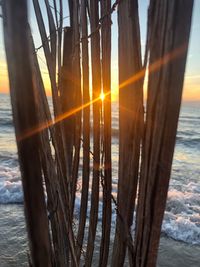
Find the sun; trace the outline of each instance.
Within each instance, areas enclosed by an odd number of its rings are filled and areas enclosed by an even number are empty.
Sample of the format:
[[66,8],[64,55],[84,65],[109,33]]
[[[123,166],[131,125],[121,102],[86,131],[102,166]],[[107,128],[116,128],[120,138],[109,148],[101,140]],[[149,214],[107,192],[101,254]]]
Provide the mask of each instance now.
[[101,91],[100,98],[102,102],[103,102],[105,98],[105,94],[102,92]]

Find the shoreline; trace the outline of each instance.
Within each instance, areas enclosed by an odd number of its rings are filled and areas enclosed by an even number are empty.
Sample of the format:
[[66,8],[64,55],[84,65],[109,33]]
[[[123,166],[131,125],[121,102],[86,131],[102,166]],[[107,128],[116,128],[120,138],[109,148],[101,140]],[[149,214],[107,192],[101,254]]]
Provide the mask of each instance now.
[[[0,259],[0,267],[14,267],[27,266],[27,252],[28,254],[26,232],[24,221],[24,217],[23,204],[16,204],[8,205],[1,204],[0,207]],[[200,246],[187,244],[183,242],[177,241],[173,239],[166,237],[166,235],[162,235],[160,240],[160,244],[157,263],[157,267],[198,267],[200,260]],[[94,259],[92,266],[96,266]],[[125,263],[124,266],[130,266]]]

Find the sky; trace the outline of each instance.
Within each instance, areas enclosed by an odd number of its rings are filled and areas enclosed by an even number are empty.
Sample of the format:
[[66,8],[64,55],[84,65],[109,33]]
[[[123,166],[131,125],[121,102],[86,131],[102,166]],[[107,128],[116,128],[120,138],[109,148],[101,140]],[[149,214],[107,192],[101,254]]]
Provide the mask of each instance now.
[[[183,101],[193,101],[197,100],[200,101],[200,34],[200,0],[195,0],[193,13],[191,33],[185,77],[183,96]],[[118,46],[117,41],[118,41],[117,18],[117,12],[114,12],[112,18],[113,23],[112,28],[112,59],[111,66],[112,82],[111,86],[113,94],[112,93],[113,98],[116,98],[118,90]],[[9,85],[7,73],[7,68],[5,56],[5,52],[3,39],[2,20],[0,17],[0,93],[7,93],[9,90]],[[139,0],[139,13],[140,19],[141,37],[142,53],[144,53],[145,42],[146,36],[146,24],[148,0]],[[29,19],[36,47],[41,46],[41,40],[38,31],[37,24],[33,8],[31,2],[33,1],[29,1]],[[51,91],[50,90],[50,86],[44,55],[41,48],[38,53],[38,58],[40,65],[45,85],[47,92]],[[64,16],[70,15],[69,14],[67,5],[64,5]],[[69,25],[69,19],[65,17],[64,26]],[[45,10],[44,1],[40,0],[42,10]],[[67,0],[62,2],[67,3]]]

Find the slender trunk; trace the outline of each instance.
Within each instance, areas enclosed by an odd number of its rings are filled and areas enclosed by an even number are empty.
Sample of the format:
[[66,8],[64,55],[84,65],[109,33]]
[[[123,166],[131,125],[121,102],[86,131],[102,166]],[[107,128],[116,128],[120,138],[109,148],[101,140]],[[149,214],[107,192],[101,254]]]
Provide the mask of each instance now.
[[[58,88],[56,82],[56,69],[54,68],[53,59],[52,55],[50,51],[48,40],[45,27],[44,22],[42,15],[40,6],[38,0],[33,0],[33,3],[37,20],[38,25],[41,37],[43,43],[43,47],[46,60],[50,78],[51,83],[52,95],[54,110],[54,115],[56,119],[60,117],[61,115],[61,109],[60,100],[58,96]],[[71,213],[71,206],[70,183],[70,175],[69,170],[67,150],[65,146],[64,130],[63,121],[60,121],[55,125],[56,141],[58,145],[57,147],[59,151],[59,159],[57,158],[55,159],[61,162],[62,171],[62,175],[61,179],[62,181],[62,185],[61,189],[63,192],[63,197],[65,204],[66,207],[69,207],[69,213]]]
[[50,48],[52,59],[53,68],[56,73],[56,59],[57,43],[57,32],[53,16],[50,5],[48,0],[45,0],[45,2],[48,18],[49,24],[50,40]]
[[63,24],[63,5],[62,0],[59,0],[59,20],[58,37],[58,47],[57,52],[58,58],[57,56],[58,66],[58,91],[60,91],[61,81],[61,71],[62,59],[61,61],[62,55],[61,47],[62,45],[62,40]]
[[[74,104],[75,98],[74,94],[73,81],[72,59],[72,28],[67,26],[64,30],[64,40],[63,57],[62,76],[62,80],[60,90],[60,99],[62,111],[62,114],[66,114],[74,109]],[[64,130],[64,136],[65,140],[68,159],[69,171],[71,177],[72,175],[72,170],[73,148],[74,142],[75,120],[75,116],[73,113],[72,115],[63,120]]]
[[147,108],[147,115],[144,140],[142,155],[142,162],[138,206],[137,213],[135,247],[136,253],[135,266],[140,267],[152,267],[156,266],[157,255],[159,243],[161,228],[166,202],[176,136],[177,126],[180,108],[184,77],[185,68],[190,31],[193,1],[181,0],[161,1],[154,0],[150,2],[150,21],[149,64],[150,66],[161,59],[163,64],[160,68],[153,72],[149,72]]
[[[83,161],[82,184],[82,188],[81,203],[79,221],[79,226],[77,238],[77,254],[78,262],[80,259],[82,246],[83,242],[85,226],[87,213],[88,193],[89,186],[90,164],[90,106],[83,109]],[[89,65],[88,44],[88,40],[84,37],[88,36],[87,23],[86,0],[81,0],[81,9],[82,43],[82,61],[83,83],[83,105],[88,104],[90,100],[89,89]]]
[[[64,131],[63,119],[65,118],[62,112],[60,103],[60,99],[58,95],[58,91],[60,91],[61,86],[60,82],[61,68],[61,51],[62,29],[62,18],[63,20],[62,11],[62,3],[60,0],[60,16],[58,36],[58,45],[57,49],[58,67],[58,87],[56,81],[56,70],[53,66],[53,59],[50,50],[48,40],[44,23],[40,7],[38,0],[33,0],[34,7],[39,29],[42,41],[48,69],[51,83],[54,111],[55,118],[57,121],[55,127],[56,147],[58,150],[56,154],[56,161],[58,165],[57,173],[59,180],[58,186],[60,207],[62,212],[60,216],[63,222],[61,227],[67,232],[66,241],[66,250],[68,246],[69,246],[74,264],[77,265],[76,261],[75,248],[75,243],[73,231],[72,226],[72,209],[71,190],[71,186],[70,184],[71,180],[68,157],[65,140]],[[48,16],[49,21],[53,16]]]
[[[73,83],[74,97],[75,109],[81,107],[82,105],[81,79],[80,58],[80,37],[79,16],[79,2],[80,1],[76,0],[73,3],[73,24],[72,28],[73,32],[73,56],[72,60],[73,76]],[[72,213],[73,213],[76,194],[76,190],[78,175],[79,168],[80,154],[80,149],[82,121],[81,119],[82,115],[82,111],[80,110],[76,112],[75,113],[75,126],[74,147],[74,154],[72,170],[71,184],[72,192],[71,191],[72,197]]]
[[[98,217],[99,192],[99,185],[100,163],[100,111],[101,103],[99,98],[101,91],[101,80],[100,45],[100,35],[98,30],[91,36],[91,48],[92,70],[92,75],[93,97],[93,156],[93,179],[92,183],[91,204],[89,229],[87,248],[86,259],[86,266],[91,266],[94,247]],[[91,32],[95,31],[99,24],[99,11],[98,0],[90,0],[91,23]]]
[[68,4],[70,17],[70,25],[72,28],[73,22],[73,0],[68,0]]
[[112,182],[111,149],[111,22],[111,15],[105,16],[110,13],[111,7],[111,0],[101,0],[101,17],[105,17],[102,23],[101,33],[102,53],[102,72],[103,88],[103,92],[105,96],[103,103],[103,127],[104,151],[105,155],[104,162],[104,167],[103,190],[103,206],[102,229],[102,235],[100,251],[100,259],[99,266],[107,266],[108,257],[109,253],[110,235],[111,223],[111,216],[112,212],[111,207],[111,200]]
[[132,1],[131,0],[119,2],[118,14],[119,36],[119,135],[119,170],[118,193],[118,211],[120,215],[117,219],[116,229],[112,261],[112,266],[122,266],[124,262],[127,245],[129,249],[129,258],[131,263],[133,256],[133,249],[132,238],[130,233],[130,229],[132,224],[137,187],[141,137],[142,136],[143,114],[143,98],[142,79],[137,80],[133,83],[127,83],[126,81],[135,76],[142,69],[141,59],[140,34],[139,29],[138,6],[137,0]]
[[30,31],[30,41],[32,65],[33,77],[36,98],[37,108],[39,116],[39,123],[46,128],[41,132],[41,144],[40,155],[42,164],[42,168],[44,176],[47,193],[47,207],[51,226],[54,250],[54,261],[57,266],[67,266],[67,251],[64,243],[66,232],[63,227],[59,227],[64,224],[60,219],[59,213],[61,212],[60,207],[58,196],[58,184],[59,180],[56,169],[56,164],[53,158],[50,143],[50,138],[52,139],[52,143],[55,149],[56,156],[57,154],[57,146],[55,136],[55,132],[53,126],[48,127],[48,122],[52,121],[47,99],[42,78],[36,54],[32,36]]
[[33,0],[33,3],[37,20],[38,25],[42,41],[43,45],[44,52],[50,77],[53,101],[54,111],[55,116],[56,116],[61,112],[59,112],[58,93],[56,82],[56,70],[55,66],[50,49],[47,35],[44,22],[41,11],[40,6],[38,0]]
[[10,0],[3,1],[2,7],[4,20],[4,32],[6,53],[7,57],[10,86],[11,99],[14,119],[14,123],[17,142],[18,153],[23,185],[25,210],[26,220],[30,244],[31,257],[33,266],[52,266],[51,251],[48,223],[43,187],[42,180],[41,165],[39,151],[41,144],[39,140],[39,134],[36,134],[24,139],[22,137],[26,132],[36,127],[39,123],[36,112],[36,105],[33,86],[30,56],[29,38],[28,33],[27,2],[24,0],[18,0],[14,1]]

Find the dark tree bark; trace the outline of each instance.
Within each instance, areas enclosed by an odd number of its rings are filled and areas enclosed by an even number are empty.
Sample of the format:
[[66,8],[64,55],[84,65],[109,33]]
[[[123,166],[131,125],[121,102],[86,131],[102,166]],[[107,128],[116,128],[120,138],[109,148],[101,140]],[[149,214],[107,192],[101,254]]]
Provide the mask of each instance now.
[[38,119],[42,129],[40,133],[41,140],[40,155],[44,177],[47,194],[47,207],[49,220],[51,224],[52,238],[54,249],[54,261],[57,266],[68,266],[67,258],[68,252],[64,244],[65,244],[66,236],[67,234],[63,225],[63,221],[60,215],[62,212],[60,208],[59,199],[58,195],[60,190],[59,189],[59,178],[57,174],[57,168],[59,168],[56,163],[53,157],[52,152],[50,141],[51,138],[55,151],[56,157],[58,160],[58,153],[57,144],[55,136],[55,129],[53,125],[49,125],[53,122],[51,115],[47,99],[43,82],[36,54],[32,36],[30,31],[30,40],[31,54],[30,52],[32,66],[34,90],[35,95],[36,99]]
[[88,107],[83,108],[83,159],[82,182],[82,188],[81,203],[79,221],[79,227],[77,237],[77,257],[80,261],[81,251],[83,242],[86,220],[87,213],[88,195],[89,186],[90,166],[90,105],[87,104],[90,102],[89,87],[89,66],[88,43],[88,39],[86,38],[88,34],[87,16],[86,7],[86,0],[81,0],[81,9],[80,16],[82,36],[82,62],[83,84],[83,105]]
[[39,134],[35,134],[26,138],[22,138],[27,132],[39,125],[36,112],[36,105],[32,77],[29,43],[27,11],[27,4],[25,0],[15,0],[17,1],[7,0],[2,3],[4,22],[4,34],[10,84],[10,90],[13,113],[19,160],[22,177],[26,220],[30,244],[31,258],[33,266],[52,266],[51,253],[51,247],[49,237],[49,232],[45,201],[42,180],[41,165],[39,153],[39,149],[41,145],[39,138]]
[[73,213],[76,194],[76,188],[77,184],[79,167],[80,157],[80,144],[81,140],[82,118],[82,109],[81,111],[82,103],[81,78],[80,55],[80,28],[79,19],[80,13],[79,6],[79,2],[80,1],[77,0],[73,1],[73,23],[72,27],[73,33],[73,44],[72,48],[73,54],[72,60],[73,78],[73,85],[72,87],[74,91],[74,103],[75,109],[79,110],[75,112],[75,127],[74,132],[75,130],[74,141],[74,153],[72,169],[71,185],[72,189],[72,213]]
[[[98,30],[91,36],[91,51],[92,71],[93,103],[93,178],[92,185],[91,202],[90,219],[88,240],[86,258],[86,266],[91,266],[95,240],[98,217],[99,192],[99,185],[100,163],[100,113],[101,103],[99,98],[101,91],[101,74],[100,51],[100,35]],[[91,26],[91,32],[95,31],[99,24],[99,11],[98,0],[91,0],[90,2],[91,22],[90,20]]]
[[104,163],[104,176],[102,180],[103,186],[103,206],[102,229],[102,235],[100,253],[100,257],[99,266],[107,266],[109,251],[110,240],[111,218],[112,213],[111,206],[112,177],[111,154],[111,22],[111,15],[109,15],[111,8],[111,0],[101,0],[101,17],[104,18],[102,22],[101,34],[102,54],[102,72],[103,90],[105,97],[103,103],[103,127]]
[[175,143],[178,119],[179,115],[183,85],[185,68],[192,15],[193,1],[181,0],[164,1],[152,0],[150,3],[150,17],[149,66],[149,70],[154,63],[161,61],[160,67],[149,74],[147,108],[147,116],[146,120],[144,141],[142,153],[142,163],[137,214],[136,229],[136,239],[135,244],[136,256],[134,266],[141,267],[152,267],[156,266],[156,262],[161,228],[166,202]]
[[[141,56],[140,32],[137,0],[116,1],[111,8],[112,0],[68,0],[70,16],[70,26],[63,31],[63,0],[53,1],[54,12],[49,0],[45,0],[50,36],[48,38],[43,13],[38,0],[32,0],[40,33],[51,84],[54,113],[54,120],[52,119],[30,29],[28,25],[26,0],[1,0],[3,15],[5,44],[10,84],[11,100],[24,195],[25,212],[31,255],[31,263],[34,267],[59,266],[80,266],[87,219],[90,172],[90,152],[93,157],[93,175],[91,191],[91,204],[85,262],[86,267],[92,266],[97,228],[98,216],[100,176],[103,194],[102,237],[100,246],[99,267],[107,266],[109,254],[112,210],[111,199],[112,188],[111,143],[111,14],[118,5],[119,49],[119,169],[118,192],[116,207],[117,215],[116,227],[111,266],[123,266],[127,250],[130,266],[141,267],[155,267],[156,263],[162,222],[166,203],[180,108],[189,38],[193,5],[193,0],[150,0],[146,49],[143,67]],[[81,203],[77,239],[75,238],[73,216],[79,166],[82,123],[83,121],[83,159]],[[143,94],[143,86],[145,71],[149,61],[147,111],[144,125]],[[136,221],[135,244],[132,238],[131,229],[138,183],[139,184],[138,203],[136,213]],[[93,152],[90,151],[90,108],[92,104],[93,119],[92,123],[93,133]],[[90,101],[89,40],[91,44],[92,100]],[[87,17],[90,18],[91,32],[88,36]],[[45,204],[44,189],[44,181],[47,195],[47,205]],[[103,90],[105,97],[104,102],[101,102],[100,95]],[[100,10],[102,19],[98,19]],[[80,30],[82,34],[80,43]],[[101,122],[103,127],[101,132]]]
[[[62,75],[62,80],[60,90],[60,98],[62,113],[66,114],[74,109],[74,104],[75,98],[74,94],[73,81],[72,58],[73,57],[72,52],[72,44],[73,40],[72,35],[72,28],[67,26],[64,30],[63,58]],[[74,141],[75,127],[75,116],[73,113],[72,115],[63,120],[64,132],[64,140],[65,140],[68,158],[69,170],[70,176],[72,176],[72,172],[73,150]]]
[[112,261],[112,266],[123,266],[127,246],[128,244],[130,260],[133,258],[133,250],[132,239],[130,233],[130,228],[132,224],[135,200],[137,187],[140,150],[140,146],[142,134],[143,120],[143,96],[142,79],[135,79],[135,82],[129,83],[129,79],[137,75],[142,69],[139,25],[138,10],[138,5],[137,0],[131,1],[130,0],[120,2],[118,12],[119,38],[119,170],[118,193],[118,211],[120,215],[117,217],[117,221]]

